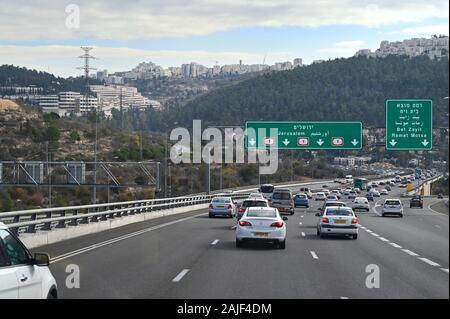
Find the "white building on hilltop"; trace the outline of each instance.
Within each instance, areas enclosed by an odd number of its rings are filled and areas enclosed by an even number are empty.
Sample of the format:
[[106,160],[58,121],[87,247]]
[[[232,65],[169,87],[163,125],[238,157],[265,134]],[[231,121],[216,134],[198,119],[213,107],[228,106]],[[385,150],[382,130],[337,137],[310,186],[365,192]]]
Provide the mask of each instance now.
[[105,114],[107,116],[111,116],[112,109],[119,109],[122,105],[122,109],[135,108],[143,109],[151,107],[155,109],[161,109],[161,104],[159,101],[151,100],[141,95],[135,87],[116,85],[91,85],[90,88],[92,92],[96,94],[99,102],[100,108]]
[[380,48],[373,52],[367,49],[359,50],[354,56],[379,57],[385,58],[390,55],[405,55],[411,57],[426,55],[431,59],[439,59],[445,57],[449,58],[449,36],[434,36],[430,38],[415,38],[396,42],[382,41],[380,44]]

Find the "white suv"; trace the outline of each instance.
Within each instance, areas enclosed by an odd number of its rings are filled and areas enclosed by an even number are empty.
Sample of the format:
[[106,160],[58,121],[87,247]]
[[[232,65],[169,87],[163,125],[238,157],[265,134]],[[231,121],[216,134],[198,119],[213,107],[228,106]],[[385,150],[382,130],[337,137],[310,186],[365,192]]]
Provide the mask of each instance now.
[[389,215],[398,215],[403,218],[403,206],[400,200],[398,199],[386,199],[383,206],[382,211],[382,216]]
[[46,254],[36,253],[32,255],[15,235],[14,236],[4,224],[0,223],[0,299],[55,299],[58,297],[57,292],[57,284],[48,267],[49,263],[49,256]]

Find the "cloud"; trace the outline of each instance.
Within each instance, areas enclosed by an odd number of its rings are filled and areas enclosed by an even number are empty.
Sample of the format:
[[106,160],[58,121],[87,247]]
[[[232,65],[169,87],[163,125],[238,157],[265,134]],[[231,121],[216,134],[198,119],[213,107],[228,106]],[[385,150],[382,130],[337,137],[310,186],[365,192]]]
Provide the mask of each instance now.
[[375,27],[403,22],[418,22],[433,18],[448,18],[449,0],[418,0],[393,2],[389,0],[319,0],[315,1],[291,0],[167,0],[132,0],[128,1],[116,0],[73,0],[80,8],[80,29],[70,29],[65,26],[67,14],[65,10],[69,2],[57,0],[0,0],[0,31],[0,39],[9,40],[88,38],[121,40],[206,35],[235,28],[260,26],[265,27],[297,26],[304,27],[317,27],[327,25],[355,25]]
[[334,47],[318,49],[318,52],[327,55],[335,55],[343,57],[352,56],[356,51],[360,49],[364,46],[366,42],[362,40],[353,40],[351,41],[343,41],[335,43]]
[[389,34],[415,35],[417,36],[422,35],[422,36],[426,35],[428,36],[436,34],[438,35],[442,34],[447,35],[449,35],[449,25],[447,24],[435,24],[437,25],[432,25],[413,27],[407,28],[400,30],[389,32]]

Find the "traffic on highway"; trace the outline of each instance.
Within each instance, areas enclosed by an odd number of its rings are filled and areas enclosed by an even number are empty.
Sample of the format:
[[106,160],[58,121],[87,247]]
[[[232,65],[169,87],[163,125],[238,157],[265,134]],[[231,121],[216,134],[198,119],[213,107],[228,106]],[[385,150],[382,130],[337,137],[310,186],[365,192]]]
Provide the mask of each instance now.
[[[318,182],[284,186],[264,185],[265,189],[272,188],[273,193],[261,192],[262,186],[247,193],[247,197],[236,201],[232,195],[244,191],[236,191],[211,198],[207,208],[127,226],[45,246],[29,251],[4,223],[0,229],[1,234],[0,257],[1,298],[246,298],[250,296],[257,298],[448,298],[448,215],[434,210],[430,207],[441,199],[408,196],[401,180],[383,178],[366,182],[362,187],[358,180]],[[278,284],[265,289],[268,277],[264,274],[283,269],[277,277]],[[376,193],[380,187],[384,188],[369,202],[366,195]],[[242,288],[236,292],[233,287],[240,284]],[[206,286],[202,278],[209,278]],[[411,177],[403,177],[405,182]],[[37,252],[46,251],[49,255]]]

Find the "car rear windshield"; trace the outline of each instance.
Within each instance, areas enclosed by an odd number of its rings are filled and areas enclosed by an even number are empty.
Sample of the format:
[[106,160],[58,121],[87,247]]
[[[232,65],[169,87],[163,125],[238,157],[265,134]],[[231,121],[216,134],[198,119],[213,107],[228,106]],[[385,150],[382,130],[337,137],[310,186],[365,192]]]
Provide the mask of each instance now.
[[301,195],[296,195],[297,198],[302,199],[306,199],[306,195],[300,194]]
[[291,194],[287,192],[275,192],[273,195],[273,199],[280,200],[287,200],[291,199]]
[[212,202],[217,203],[229,203],[231,201],[230,198],[213,198]]
[[267,207],[267,202],[263,201],[249,201],[247,200],[243,202],[242,207]]
[[340,210],[328,209],[326,213],[327,216],[351,216],[353,215],[351,211],[349,210]]
[[326,203],[325,206],[328,207],[336,206],[337,207],[342,207],[347,206],[343,203],[329,202],[330,203]]
[[272,210],[252,210],[247,213],[247,217],[277,217],[276,211]]
[[385,202],[385,205],[399,205],[401,204],[400,201],[394,200],[389,200]]

